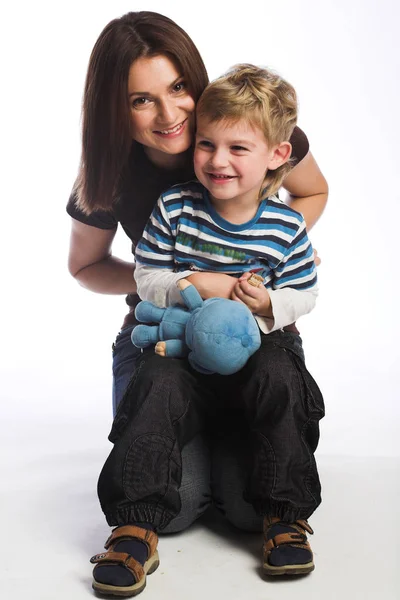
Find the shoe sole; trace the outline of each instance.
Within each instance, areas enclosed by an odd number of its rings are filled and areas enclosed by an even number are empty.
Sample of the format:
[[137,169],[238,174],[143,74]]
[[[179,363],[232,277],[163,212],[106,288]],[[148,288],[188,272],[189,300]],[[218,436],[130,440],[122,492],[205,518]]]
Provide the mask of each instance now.
[[263,574],[268,576],[291,575],[305,575],[313,571],[315,567],[314,562],[309,562],[311,563],[292,565],[274,566],[267,563],[263,563]]
[[145,574],[140,581],[131,586],[115,586],[100,583],[93,579],[92,588],[99,594],[107,596],[124,597],[132,597],[142,592],[146,586],[146,576],[152,574],[158,567],[160,563],[159,558],[158,551],[156,550],[153,556],[145,563],[143,567]]

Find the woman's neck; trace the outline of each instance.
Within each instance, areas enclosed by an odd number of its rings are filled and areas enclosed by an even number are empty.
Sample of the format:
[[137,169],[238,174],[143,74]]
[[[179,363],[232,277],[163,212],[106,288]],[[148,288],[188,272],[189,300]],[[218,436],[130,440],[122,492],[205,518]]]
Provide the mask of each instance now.
[[177,169],[184,167],[188,165],[192,159],[192,152],[191,148],[184,152],[179,154],[170,154],[163,152],[157,150],[149,147],[144,147],[144,151],[149,160],[155,165],[160,168],[168,170]]

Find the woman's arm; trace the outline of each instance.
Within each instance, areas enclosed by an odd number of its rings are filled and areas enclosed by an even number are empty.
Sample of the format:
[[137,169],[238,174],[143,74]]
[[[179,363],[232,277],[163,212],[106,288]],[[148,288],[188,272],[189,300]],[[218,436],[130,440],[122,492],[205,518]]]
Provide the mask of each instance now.
[[121,294],[136,293],[136,284],[133,277],[134,264],[124,261],[112,256],[111,251],[112,244],[117,228],[106,230],[91,226],[72,218],[68,267],[71,274],[82,286],[94,292],[106,294]]
[[327,202],[328,196],[328,185],[326,180],[322,174],[312,154],[309,151],[306,156],[296,165],[285,179],[283,185],[289,194],[289,199],[288,204],[295,210],[301,213],[304,217],[308,232],[313,227],[321,215]]

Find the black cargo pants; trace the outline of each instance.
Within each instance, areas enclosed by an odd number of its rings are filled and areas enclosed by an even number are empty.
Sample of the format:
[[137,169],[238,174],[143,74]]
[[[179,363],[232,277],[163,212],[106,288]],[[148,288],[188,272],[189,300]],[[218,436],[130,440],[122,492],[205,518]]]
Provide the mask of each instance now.
[[262,337],[262,345],[242,370],[232,376],[204,375],[193,370],[185,359],[160,358],[149,349],[143,353],[139,365],[119,407],[110,436],[114,446],[100,474],[98,492],[102,508],[110,526],[139,522],[150,522],[160,531],[181,511],[179,491],[182,473],[181,453],[183,448],[198,432],[208,430],[213,436],[233,423],[239,414],[248,444],[249,470],[245,499],[252,504],[258,514],[276,516],[288,521],[309,517],[320,503],[320,484],[314,456],[319,437],[319,421],[324,415],[323,399],[318,387],[306,368],[291,335],[279,331]]

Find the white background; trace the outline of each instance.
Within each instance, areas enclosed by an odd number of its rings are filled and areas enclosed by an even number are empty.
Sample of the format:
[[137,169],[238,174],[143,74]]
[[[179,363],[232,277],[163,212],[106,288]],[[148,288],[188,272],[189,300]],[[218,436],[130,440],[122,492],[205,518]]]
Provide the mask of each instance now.
[[[299,124],[308,134],[312,150],[330,184],[330,199],[325,214],[310,235],[323,260],[319,270],[321,293],[316,310],[299,322],[309,367],[323,390],[327,408],[318,455],[324,502],[312,518],[317,571],[301,581],[265,582],[259,577],[261,534],[243,534],[230,530],[225,521],[218,528],[205,519],[181,534],[160,539],[161,566],[148,583],[145,598],[221,598],[265,600],[279,595],[280,599],[398,600],[399,527],[392,515],[398,514],[400,438],[398,321],[399,155],[400,57],[398,0],[326,0],[198,1],[188,0],[31,2],[25,1],[2,7],[0,45],[1,216],[0,485],[0,509],[3,540],[0,573],[0,598],[28,598],[32,600],[83,600],[91,597],[91,569],[87,558],[100,550],[109,533],[96,498],[96,478],[111,447],[107,439],[111,420],[111,345],[125,314],[124,298],[95,295],[79,287],[66,271],[70,220],[64,209],[77,171],[79,156],[80,108],[86,67],[92,46],[105,24],[129,10],[147,9],[166,13],[186,29],[196,42],[212,79],[239,61],[272,66],[296,86],[301,104]],[[115,247],[116,254],[130,259],[130,241],[120,232]],[[371,535],[378,522],[379,540]]]
[[[64,210],[79,161],[80,109],[85,73],[91,48],[103,27],[112,19],[130,10],[148,9],[163,12],[184,27],[196,42],[212,79],[237,62],[251,62],[275,68],[296,87],[300,100],[300,125],[308,135],[313,153],[330,184],[330,200],[324,215],[310,236],[323,261],[319,269],[321,295],[315,312],[299,321],[309,369],[321,385],[328,413],[323,423],[319,455],[400,456],[398,370],[398,297],[399,189],[398,180],[400,47],[398,40],[399,9],[396,0],[272,1],[238,3],[173,1],[126,2],[117,0],[73,3],[24,2],[2,14],[1,58],[2,62],[1,125],[2,138],[1,329],[1,410],[5,440],[18,446],[23,442],[21,431],[50,422],[67,447],[89,447],[94,440],[103,440],[105,453],[111,416],[111,345],[125,314],[124,297],[106,297],[83,290],[66,272],[70,219]],[[116,238],[115,253],[130,259],[130,242],[122,232]]]

